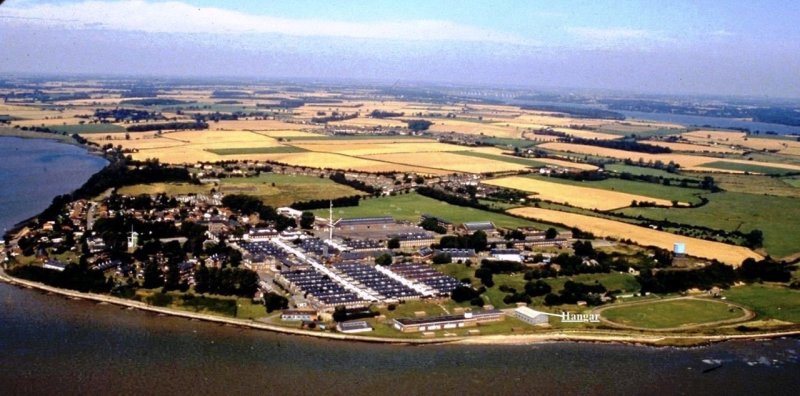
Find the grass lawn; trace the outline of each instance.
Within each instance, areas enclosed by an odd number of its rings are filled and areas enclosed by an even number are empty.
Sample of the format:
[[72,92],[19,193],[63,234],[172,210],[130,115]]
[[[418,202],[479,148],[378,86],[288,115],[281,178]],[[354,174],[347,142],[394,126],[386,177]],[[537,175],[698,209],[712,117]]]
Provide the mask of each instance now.
[[783,257],[800,251],[798,243],[797,231],[800,227],[800,198],[758,195],[745,193],[724,192],[706,195],[710,200],[709,204],[696,208],[627,208],[620,211],[626,214],[657,220],[666,219],[676,222],[704,226],[716,229],[750,231],[758,228],[764,235],[764,247],[768,253],[776,257]]
[[472,157],[475,157],[493,160],[522,165],[532,167],[543,167],[547,166],[547,164],[534,160],[506,155],[500,155],[477,152],[465,151],[453,152],[456,154]]
[[174,195],[179,195],[203,193],[210,193],[212,187],[207,185],[198,185],[186,183],[154,183],[150,184],[140,184],[122,187],[117,190],[120,195],[129,195],[133,196],[142,194],[153,195],[160,193],[165,193],[171,196]]
[[611,178],[600,181],[577,181],[553,177],[531,176],[525,176],[532,178],[550,182],[583,187],[594,188],[625,193],[643,195],[649,197],[673,201],[699,203],[700,201],[698,194],[704,193],[704,190],[689,188],[685,188],[674,186],[665,186],[661,184]]
[[373,140],[390,139],[394,140],[403,139],[428,139],[424,136],[396,135],[371,135],[367,134],[347,135],[326,135],[320,134],[316,136],[290,136],[283,138],[287,141],[296,141],[319,140]]
[[295,202],[317,199],[331,199],[346,196],[359,195],[363,193],[348,186],[335,183],[329,179],[310,176],[296,176],[268,173],[263,173],[259,176],[250,178],[229,178],[221,179],[220,191],[227,194],[245,194],[258,197],[267,205],[276,207],[285,206]]
[[800,290],[794,290],[783,286],[766,284],[753,284],[745,286],[735,287],[728,290],[723,291],[723,295],[730,301],[741,304],[750,308],[756,312],[760,318],[763,317],[792,322],[796,323],[800,323]]
[[218,155],[229,155],[252,154],[272,154],[291,153],[304,152],[308,150],[292,146],[275,146],[273,147],[251,147],[235,148],[213,149],[208,149],[208,151]]
[[622,305],[610,308],[602,312],[603,317],[609,320],[620,324],[651,329],[661,329],[679,327],[713,322],[737,318],[743,316],[743,310],[720,301],[684,299],[683,300],[661,301],[631,305]]
[[[431,214],[447,220],[455,224],[473,221],[492,221],[497,227],[514,227],[537,226],[533,222],[498,213],[489,212],[473,208],[453,205],[414,193],[362,200],[358,206],[334,208],[335,216],[346,218],[385,216],[391,216],[398,220],[418,222],[421,214]],[[315,215],[325,217],[329,214],[326,209],[315,210]]]
[[527,139],[509,138],[488,137],[480,138],[482,142],[494,145],[502,148],[513,147],[528,148],[539,144],[539,142],[535,142]]
[[792,170],[779,168],[760,165],[753,165],[722,161],[716,161],[702,165],[705,167],[728,170],[743,171],[754,173],[770,174],[781,174],[792,173]]
[[619,173],[627,172],[633,175],[645,175],[668,178],[683,178],[696,179],[696,177],[689,176],[682,174],[677,174],[666,172],[667,171],[652,168],[629,165],[621,164],[607,164],[604,168],[608,171]]
[[119,125],[111,124],[93,123],[95,124],[85,124],[63,125],[48,125],[47,128],[70,134],[70,135],[75,133],[82,134],[107,133],[114,133],[125,132],[125,128]]

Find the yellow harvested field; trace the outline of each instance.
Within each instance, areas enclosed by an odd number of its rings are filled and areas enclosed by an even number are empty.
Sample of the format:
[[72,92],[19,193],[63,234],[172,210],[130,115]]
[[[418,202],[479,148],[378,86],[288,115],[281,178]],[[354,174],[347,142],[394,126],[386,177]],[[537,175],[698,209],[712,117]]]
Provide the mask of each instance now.
[[535,161],[540,162],[546,163],[552,165],[567,168],[572,168],[582,170],[593,171],[598,169],[598,167],[590,164],[572,162],[570,161],[551,158],[535,158]]
[[322,128],[321,126],[299,123],[292,123],[275,120],[224,120],[210,124],[210,128],[213,130],[219,129],[230,130],[284,130],[301,130],[318,129]]
[[669,148],[674,151],[695,152],[723,153],[728,154],[742,154],[743,150],[733,149],[728,146],[716,145],[706,145],[686,143],[655,141],[646,141],[642,142],[645,143],[657,146]]
[[556,143],[546,143],[539,146],[538,147],[554,150],[589,155],[608,157],[620,159],[631,159],[636,161],[641,158],[646,162],[660,160],[666,163],[673,161],[679,164],[683,167],[699,166],[703,164],[719,160],[719,158],[706,157],[683,154],[651,154],[606,148],[594,146],[554,142]]
[[432,119],[433,123],[428,130],[435,132],[453,132],[477,135],[482,134],[488,136],[515,138],[521,137],[522,131],[518,128],[511,126],[508,127],[494,124],[448,119]]
[[526,177],[514,176],[483,181],[485,184],[524,191],[534,193],[536,198],[557,203],[565,203],[569,205],[586,209],[611,210],[630,206],[632,201],[646,201],[665,206],[671,206],[671,201],[640,195],[597,189],[588,187],[574,186]]
[[692,142],[717,145],[730,146],[739,146],[755,150],[776,150],[780,153],[790,155],[800,155],[800,142],[794,140],[782,139],[773,139],[753,137],[741,132],[730,132],[711,130],[699,130],[682,134],[680,136]]
[[553,113],[538,113],[536,114],[524,114],[518,117],[515,121],[524,124],[528,124],[543,125],[555,127],[568,127],[571,125],[583,125],[593,127],[598,127],[609,123],[610,120],[573,118],[566,116],[559,116]]
[[253,132],[259,135],[265,136],[273,138],[290,138],[301,137],[305,138],[314,137],[318,137],[323,140],[326,136],[318,133],[307,132],[298,130],[277,130],[261,131],[253,130]]
[[451,173],[446,171],[418,166],[412,165],[396,164],[383,162],[362,158],[352,157],[331,153],[309,152],[303,152],[299,153],[269,154],[243,155],[236,155],[226,156],[226,158],[237,159],[246,159],[260,161],[271,160],[297,166],[303,166],[317,168],[327,168],[345,170],[355,170],[367,172],[416,172],[421,174],[436,175]]
[[456,145],[440,143],[434,141],[421,139],[418,141],[411,141],[407,139],[396,141],[374,140],[348,141],[337,141],[326,143],[322,141],[305,142],[292,142],[291,145],[311,151],[326,152],[336,153],[357,156],[381,154],[406,153],[445,152],[446,151],[464,151],[464,147]]
[[366,156],[362,157],[365,158],[412,166],[423,166],[438,169],[456,172],[476,173],[485,173],[522,170],[527,168],[526,166],[517,164],[482,158],[466,156],[448,152],[440,152],[433,155],[430,153],[410,153],[388,154]]
[[359,117],[342,121],[331,122],[329,125],[340,126],[347,126],[370,127],[368,128],[377,127],[381,127],[385,128],[398,127],[402,128],[407,126],[406,122],[396,119]]
[[685,243],[687,254],[693,256],[708,259],[716,259],[724,263],[738,267],[745,258],[753,258],[759,260],[764,257],[744,247],[687,237],[620,222],[583,215],[539,208],[526,207],[507,210],[511,214],[541,221],[563,224],[569,227],[576,227],[602,237],[611,237],[619,239],[629,239],[640,245],[647,246],[655,246],[672,251],[674,243],[679,242]]

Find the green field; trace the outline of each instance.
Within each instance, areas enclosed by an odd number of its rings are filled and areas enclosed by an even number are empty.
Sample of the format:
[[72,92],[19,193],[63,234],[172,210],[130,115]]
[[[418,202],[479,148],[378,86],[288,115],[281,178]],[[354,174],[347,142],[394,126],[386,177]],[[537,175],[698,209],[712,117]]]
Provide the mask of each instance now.
[[125,132],[125,128],[119,125],[111,124],[94,123],[92,124],[62,125],[48,125],[47,128],[70,134],[78,133],[79,134],[111,133]]
[[326,135],[320,134],[315,136],[288,136],[284,138],[287,141],[296,141],[319,140],[388,140],[415,139],[427,139],[423,136],[399,135],[373,135],[367,134],[345,135]]
[[292,146],[275,146],[273,147],[250,147],[236,148],[214,149],[208,149],[208,151],[218,155],[229,155],[252,154],[274,154],[291,153],[304,152],[308,150]]
[[783,286],[762,284],[751,284],[746,286],[736,287],[723,291],[723,295],[729,300],[733,302],[738,303],[752,309],[759,315],[759,320],[763,317],[796,323],[800,323],[800,290],[794,290]]
[[664,329],[695,325],[739,318],[744,315],[744,311],[740,308],[719,301],[711,300],[681,299],[682,300],[656,301],[649,303],[639,303],[608,308],[601,313],[603,317],[613,322],[629,326],[651,329]]
[[704,226],[716,229],[748,231],[759,229],[764,233],[764,247],[768,253],[776,257],[784,257],[800,251],[797,232],[800,227],[800,198],[760,195],[730,192],[723,192],[705,195],[711,200],[708,204],[697,208],[626,208],[619,211],[626,214],[657,220],[666,219],[680,223]]
[[737,171],[743,171],[753,173],[758,173],[772,175],[777,175],[789,173],[793,173],[791,170],[774,167],[738,163],[722,161],[715,161],[707,164],[703,164],[704,167]]
[[203,193],[210,193],[212,187],[207,185],[200,185],[185,183],[154,183],[150,184],[142,184],[120,187],[117,192],[121,195],[125,195],[134,196],[143,194],[154,195],[161,193],[165,193],[171,196],[176,195],[181,195]]
[[494,145],[503,148],[511,147],[528,148],[536,145],[541,142],[535,142],[527,139],[509,138],[488,137],[484,137],[480,139],[484,143]]
[[[447,220],[455,224],[472,221],[492,221],[497,227],[514,227],[537,226],[537,223],[497,213],[489,212],[473,208],[453,205],[413,193],[394,196],[362,200],[358,207],[343,207],[334,209],[335,216],[346,218],[386,216],[391,216],[398,220],[418,222],[421,214],[432,214]],[[315,210],[315,215],[325,217],[329,214],[326,209]]]
[[700,202],[698,195],[706,191],[698,189],[673,186],[665,186],[661,184],[611,178],[599,181],[576,181],[554,177],[528,176],[527,177],[555,183],[613,191],[640,195],[673,201],[696,203]]
[[[742,192],[763,195],[762,194],[792,197],[800,197],[800,189],[796,187],[800,187],[800,179],[784,178],[779,178],[771,176],[750,174],[751,175],[737,174],[730,174],[718,173],[710,174],[700,173],[698,177],[710,176],[714,178],[716,185],[726,191],[735,192]],[[793,180],[797,182],[797,186],[792,185]]]
[[652,168],[629,165],[621,164],[607,164],[604,168],[608,171],[619,173],[627,172],[633,175],[643,175],[660,177],[678,179],[682,179],[686,178],[691,179],[696,179],[695,177],[679,174],[670,173],[663,170]]
[[796,177],[790,177],[792,178],[787,178],[781,179],[784,183],[788,184],[793,187],[800,188],[800,178]]
[[71,136],[53,133],[49,133],[23,130],[14,128],[0,127],[0,136],[9,137],[17,137],[29,139],[48,139],[70,144],[78,144]]
[[498,155],[478,152],[466,151],[459,151],[453,153],[456,154],[472,157],[475,157],[493,160],[522,165],[532,167],[543,167],[547,166],[547,164],[537,161],[520,157],[516,157],[508,155]]
[[244,194],[259,197],[265,204],[275,207],[285,206],[295,202],[319,199],[331,199],[346,196],[359,195],[363,193],[348,186],[335,183],[329,179],[310,176],[296,176],[268,173],[263,173],[257,177],[247,178],[229,178],[221,179],[220,191],[227,194]]

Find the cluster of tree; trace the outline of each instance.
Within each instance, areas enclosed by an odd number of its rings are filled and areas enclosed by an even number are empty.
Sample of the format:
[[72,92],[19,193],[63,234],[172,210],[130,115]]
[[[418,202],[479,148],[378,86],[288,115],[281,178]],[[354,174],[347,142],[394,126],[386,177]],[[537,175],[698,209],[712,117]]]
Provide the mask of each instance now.
[[445,234],[447,231],[447,229],[439,224],[436,218],[429,217],[420,222],[419,226],[426,230],[438,233],[439,234]]
[[444,253],[438,253],[433,255],[431,259],[433,264],[445,264],[452,263],[452,257],[450,254]]
[[477,252],[488,250],[488,239],[485,232],[479,230],[470,235],[448,235],[441,238],[438,247],[441,248],[450,248],[473,249]]
[[421,195],[441,201],[443,201],[453,205],[471,207],[484,210],[491,210],[489,207],[480,203],[475,199],[449,193],[443,190],[437,189],[430,187],[425,186],[416,188],[417,193]]
[[123,98],[153,98],[158,96],[159,90],[155,88],[151,87],[134,87],[130,89],[122,92],[121,92],[120,96]]
[[603,304],[602,297],[607,291],[605,287],[598,282],[591,284],[585,284],[568,280],[558,295],[552,293],[545,295],[545,304],[550,306],[554,305],[571,304],[575,304],[579,301],[585,301],[590,306],[595,306]]
[[132,121],[136,122],[140,121],[157,120],[162,120],[166,118],[161,113],[146,111],[148,110],[140,110],[124,108],[109,109],[111,110],[103,109],[96,109],[94,113],[94,117],[102,122],[113,119],[113,122]]
[[262,221],[274,222],[276,230],[282,231],[290,227],[296,227],[297,225],[294,219],[278,214],[276,210],[270,206],[264,205],[262,201],[256,197],[243,194],[233,194],[225,196],[222,200],[222,204],[226,207],[246,215],[257,213]]
[[311,121],[315,123],[326,123],[330,122],[341,121],[357,118],[359,116],[358,112],[349,114],[345,113],[341,113],[333,111],[330,116],[312,117]]
[[380,255],[379,255],[374,258],[374,261],[376,265],[385,266],[390,266],[393,262],[393,256],[389,253],[384,253]]
[[336,183],[349,186],[353,188],[376,196],[382,192],[380,190],[359,180],[355,180],[347,179],[344,173],[340,172],[335,172],[330,175],[329,178],[332,181]]
[[257,273],[249,269],[228,267],[222,268],[213,267],[209,268],[202,264],[195,272],[195,291],[199,293],[205,293],[225,295],[234,295],[242,297],[253,297],[258,289],[259,278]]
[[11,92],[5,95],[4,96],[4,101],[17,100],[15,101],[42,102],[59,101],[68,100],[76,100],[91,99],[90,94],[85,92],[65,93],[53,93],[49,94],[37,89],[32,92]]
[[145,124],[132,125],[125,128],[129,132],[142,132],[149,131],[172,130],[201,130],[208,129],[209,125],[206,123],[201,121],[185,122],[179,122],[174,122]]
[[502,201],[511,202],[520,202],[521,199],[527,199],[529,193],[523,191],[503,188],[504,189],[499,189],[487,195],[489,198]]
[[375,118],[381,118],[400,117],[402,116],[406,113],[400,112],[393,112],[389,111],[373,110],[369,115],[370,117]]
[[670,153],[672,152],[671,148],[642,143],[633,140],[622,139],[618,140],[608,140],[590,139],[575,137],[560,138],[559,141],[569,143],[596,146],[606,148],[654,154]]
[[795,266],[780,262],[775,261],[769,258],[759,261],[749,258],[744,260],[741,266],[737,269],[737,273],[741,280],[748,281],[789,282],[792,277],[792,272],[795,268]]
[[324,209],[329,208],[332,202],[334,207],[339,207],[358,206],[361,196],[357,195],[340,197],[329,200],[323,199],[319,199],[292,203],[291,207],[298,210],[304,210]]
[[90,269],[88,265],[84,263],[82,264],[68,264],[63,271],[58,271],[31,265],[20,266],[13,268],[8,271],[11,275],[20,278],[43,283],[55,287],[69,289],[84,292],[105,293],[110,291],[113,285],[112,281],[107,279],[102,272]]
[[534,281],[528,281],[524,286],[524,291],[518,291],[514,288],[502,284],[499,288],[501,292],[510,293],[503,298],[504,303],[508,304],[512,304],[520,302],[530,304],[532,300],[532,297],[544,296],[551,292],[551,286],[542,280],[538,280]]
[[451,293],[451,299],[457,302],[461,302],[470,301],[472,305],[481,306],[483,305],[483,300],[480,296],[482,290],[477,290],[469,286],[464,285],[460,285],[455,288]]
[[288,304],[289,302],[287,298],[281,295],[277,294],[273,292],[268,292],[264,297],[264,304],[266,308],[267,313],[271,313],[276,310],[280,310],[288,308]]
[[713,262],[704,268],[693,270],[662,270],[654,271],[648,268],[642,269],[636,279],[640,283],[642,292],[665,293],[670,293],[682,291],[693,288],[708,289],[715,286],[719,287],[726,288],[733,284],[737,278],[735,270],[730,266],[717,262]]
[[211,95],[211,98],[220,99],[249,99],[253,97],[249,92],[236,90],[214,90]]
[[333,317],[334,321],[338,322],[342,322],[350,320],[362,319],[375,317],[380,313],[366,309],[359,309],[349,310],[343,306],[337,306],[334,310]]
[[192,103],[190,102],[175,99],[163,98],[145,98],[143,99],[134,99],[124,100],[120,102],[120,105],[125,106],[125,105],[138,106],[171,106],[187,104]]
[[413,131],[418,132],[428,130],[433,123],[430,121],[422,119],[414,119],[406,121],[408,128]]
[[565,137],[569,136],[569,135],[563,132],[556,131],[550,128],[540,128],[542,129],[535,130],[534,129],[533,134],[537,135],[550,136]]

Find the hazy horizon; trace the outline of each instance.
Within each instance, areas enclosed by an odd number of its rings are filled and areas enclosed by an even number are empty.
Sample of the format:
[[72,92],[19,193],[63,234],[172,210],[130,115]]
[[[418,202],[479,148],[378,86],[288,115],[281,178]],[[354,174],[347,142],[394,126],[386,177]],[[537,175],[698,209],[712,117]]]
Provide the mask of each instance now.
[[336,2],[297,1],[292,3],[235,1],[216,6],[213,1],[42,1],[20,0],[0,4],[0,73],[235,78],[421,82],[470,86],[605,90],[648,94],[738,96],[799,98],[800,88],[796,71],[800,69],[800,33],[794,21],[800,20],[800,4],[731,2],[721,5],[710,2],[672,2],[654,7],[650,2],[603,3],[569,1],[555,4],[511,1],[492,4],[481,2]]

